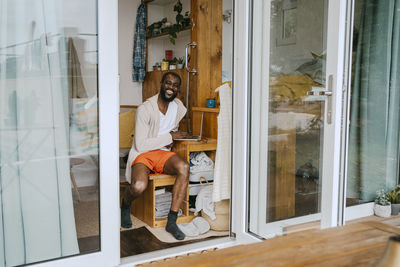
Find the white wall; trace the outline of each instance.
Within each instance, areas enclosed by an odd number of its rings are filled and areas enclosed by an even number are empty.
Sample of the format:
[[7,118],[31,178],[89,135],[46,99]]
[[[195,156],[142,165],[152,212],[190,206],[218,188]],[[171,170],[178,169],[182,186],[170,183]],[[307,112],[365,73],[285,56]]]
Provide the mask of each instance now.
[[[164,57],[165,59],[165,50],[173,50],[173,57],[177,57],[177,58],[185,56],[185,48],[186,44],[190,42],[190,31],[184,31],[177,34],[178,36],[175,41],[175,45],[172,44],[169,39],[169,36],[165,36],[148,40],[148,71],[152,71],[152,66],[157,62],[161,62]],[[172,2],[172,3],[164,5],[157,5],[149,3],[148,6],[148,25],[161,20],[162,18],[167,17],[167,21],[172,24],[176,24],[176,12],[172,10],[176,2]],[[181,14],[184,15],[186,11],[190,11],[190,0],[182,0],[182,10]]]
[[[233,41],[233,25],[234,23],[233,12],[232,13],[231,22],[229,23],[225,21],[222,22],[222,72],[223,78],[222,76],[223,81],[232,79],[232,73]],[[223,12],[227,10],[231,10],[233,11],[233,0],[223,0]]]
[[142,84],[137,82],[132,82],[132,66],[133,46],[134,34],[135,30],[137,9],[141,1],[139,0],[118,0],[118,22],[119,26],[118,27],[119,66],[120,80],[120,105],[137,105],[142,103]]

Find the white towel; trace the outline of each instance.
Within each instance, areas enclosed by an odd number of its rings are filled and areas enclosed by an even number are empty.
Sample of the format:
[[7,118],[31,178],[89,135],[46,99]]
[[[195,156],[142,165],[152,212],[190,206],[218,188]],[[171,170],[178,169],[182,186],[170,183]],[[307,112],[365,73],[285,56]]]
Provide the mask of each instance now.
[[231,177],[231,159],[232,119],[232,90],[228,84],[225,84],[219,87],[220,108],[220,112],[217,119],[218,121],[218,128],[217,147],[214,174],[213,194],[212,195],[214,202],[218,202],[224,199],[230,199]]

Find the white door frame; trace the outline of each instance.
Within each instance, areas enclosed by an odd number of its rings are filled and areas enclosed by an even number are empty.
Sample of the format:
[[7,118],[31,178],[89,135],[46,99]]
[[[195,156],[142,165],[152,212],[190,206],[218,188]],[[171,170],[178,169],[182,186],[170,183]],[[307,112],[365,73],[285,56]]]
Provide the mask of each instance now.
[[97,13],[98,23],[98,69],[99,115],[99,139],[100,143],[99,156],[100,180],[99,178],[100,204],[100,237],[101,251],[97,252],[49,261],[38,265],[39,266],[56,266],[60,267],[67,266],[117,266],[120,262],[120,242],[119,223],[120,219],[119,210],[119,179],[118,123],[119,103],[118,68],[118,16],[117,1],[102,0],[98,0],[98,9]]
[[137,264],[185,254],[209,248],[223,248],[236,245],[252,243],[262,241],[248,232],[248,179],[247,181],[249,167],[248,166],[249,153],[248,146],[248,104],[250,66],[249,61],[250,36],[251,0],[234,0],[234,31],[233,73],[233,112],[232,161],[232,186],[231,215],[231,225],[232,237],[224,238],[187,245],[158,251],[125,258],[122,259],[121,266],[132,266],[132,264]]
[[[250,219],[250,229],[260,235],[268,237],[281,232],[282,225],[286,226],[320,219],[322,228],[337,226],[339,215],[339,185],[341,150],[341,137],[343,81],[345,26],[346,10],[346,0],[329,1],[327,21],[328,25],[327,34],[327,53],[326,80],[328,84],[329,76],[333,76],[332,90],[334,93],[332,99],[332,123],[328,124],[325,119],[324,134],[323,156],[321,213],[265,224],[266,214],[266,179],[249,179],[254,193],[250,195],[251,200]],[[268,110],[269,66],[269,53],[261,53],[261,51],[269,51],[269,40],[270,16],[265,14],[270,14],[271,0],[263,1],[254,1],[254,17],[259,20],[254,22],[253,35],[254,43],[253,50],[254,55],[253,60],[257,67],[253,67],[252,89],[263,102],[253,104],[251,112],[265,114]],[[252,155],[257,155],[258,159],[255,163],[251,161],[251,177],[266,177],[267,173],[265,165],[261,168],[261,162],[267,162],[266,153],[262,153],[257,146],[253,146]],[[256,122],[252,126],[252,139],[263,141],[260,137],[269,133],[264,119],[264,123]],[[263,143],[259,142],[259,147],[264,147],[268,145],[265,139]],[[325,107],[325,117],[327,116]],[[258,188],[259,192],[254,191]]]

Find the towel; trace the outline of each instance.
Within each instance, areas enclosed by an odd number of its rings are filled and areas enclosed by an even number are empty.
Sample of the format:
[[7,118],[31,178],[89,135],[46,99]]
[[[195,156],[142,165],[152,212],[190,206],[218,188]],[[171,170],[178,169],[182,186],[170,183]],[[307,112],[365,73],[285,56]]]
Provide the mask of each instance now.
[[214,166],[214,164],[212,160],[203,152],[195,152],[190,154],[190,170],[191,172],[202,171],[206,171],[213,170]]
[[132,75],[133,81],[142,82],[144,81],[145,74],[146,58],[146,5],[143,3],[141,3],[138,8],[137,12],[135,32],[134,39],[133,64],[133,73]]
[[198,236],[202,234],[204,234],[210,230],[210,226],[209,224],[204,218],[200,217],[196,217],[189,223],[179,224],[178,226],[180,229],[186,236],[191,237]]
[[216,154],[214,173],[214,178],[212,198],[214,202],[218,202],[224,199],[230,199],[231,177],[231,159],[232,119],[231,121],[232,113],[232,90],[228,84],[224,84],[219,87],[220,111],[217,119],[218,123],[217,149]]

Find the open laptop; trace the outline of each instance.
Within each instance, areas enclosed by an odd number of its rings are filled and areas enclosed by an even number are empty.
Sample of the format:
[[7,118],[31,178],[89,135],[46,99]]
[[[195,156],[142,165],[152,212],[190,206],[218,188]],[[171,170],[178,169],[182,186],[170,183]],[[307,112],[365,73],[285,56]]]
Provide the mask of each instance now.
[[189,135],[189,134],[187,131],[188,136],[182,138],[176,139],[174,140],[179,141],[201,141],[202,137],[203,125],[204,112],[202,112],[201,119],[200,131],[200,135],[198,136]]

